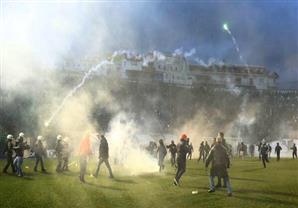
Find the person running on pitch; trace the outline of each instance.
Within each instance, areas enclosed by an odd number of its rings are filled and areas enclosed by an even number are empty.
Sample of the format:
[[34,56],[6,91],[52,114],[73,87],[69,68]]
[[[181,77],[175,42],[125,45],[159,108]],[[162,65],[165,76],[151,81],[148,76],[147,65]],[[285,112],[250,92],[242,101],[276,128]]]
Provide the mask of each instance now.
[[96,171],[95,170],[94,177],[98,177],[98,172],[99,174],[100,167],[102,163],[105,163],[106,167],[107,167],[109,172],[110,178],[114,178],[111,167],[109,163],[109,148],[107,140],[105,136],[103,135],[101,135],[100,143],[99,148],[99,160]]
[[296,158],[297,160],[297,149],[296,145],[294,142],[293,147],[291,147],[292,151],[293,151],[292,154],[293,159],[295,159]]
[[264,168],[266,168],[266,163],[269,163],[268,154],[268,149],[269,149],[267,144],[266,143],[266,142],[263,138],[262,145],[260,151],[261,153],[261,157]]
[[180,179],[185,172],[186,170],[186,156],[189,151],[189,148],[187,142],[187,136],[186,134],[182,134],[181,139],[180,137],[180,142],[177,146],[177,170],[176,175],[174,179],[174,183],[172,183],[176,186],[180,185]]
[[56,172],[60,173],[61,171],[62,173],[62,162],[63,150],[62,137],[63,136],[59,135],[58,134],[56,142],[55,151],[57,157],[57,161]]
[[22,131],[19,135],[18,139],[16,141],[16,145],[14,146],[14,150],[16,154],[16,158],[15,158],[13,163],[15,167],[16,171],[16,173],[19,177],[23,177],[24,175],[22,170],[22,166],[24,158],[24,150],[29,149],[30,149],[30,146],[25,142],[24,141],[24,134]]
[[158,154],[158,158],[159,172],[161,172],[164,168],[164,159],[167,153],[167,152],[166,148],[162,139],[160,139],[159,142],[159,146],[157,150]]
[[205,152],[204,141],[202,141],[199,148],[199,154],[198,163],[201,159],[202,157],[203,161],[204,163],[205,161]]

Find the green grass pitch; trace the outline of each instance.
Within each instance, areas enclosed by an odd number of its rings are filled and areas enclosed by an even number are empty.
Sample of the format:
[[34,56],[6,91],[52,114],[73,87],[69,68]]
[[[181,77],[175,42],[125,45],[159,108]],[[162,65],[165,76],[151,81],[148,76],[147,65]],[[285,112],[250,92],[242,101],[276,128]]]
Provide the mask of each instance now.
[[[46,165],[48,172],[47,174],[38,173],[33,172],[32,167],[35,161],[31,159],[26,159],[23,165],[25,174],[25,178],[19,178],[11,174],[7,175],[1,173],[0,178],[0,208],[36,208],[34,207],[43,208],[112,208],[123,207],[132,208],[136,207],[145,208],[182,208],[215,207],[264,208],[298,208],[298,160],[286,159],[276,162],[273,158],[266,169],[262,168],[261,162],[256,159],[232,160],[232,166],[229,171],[233,192],[233,197],[226,197],[226,189],[220,189],[213,193],[207,193],[209,182],[202,162],[198,164],[196,160],[187,161],[187,170],[182,178],[180,187],[176,187],[172,185],[175,170],[167,163],[165,173],[146,174],[137,176],[126,176],[122,173],[120,168],[114,167],[114,171],[115,179],[109,179],[105,166],[101,167],[101,171],[99,178],[94,178],[89,175],[86,177],[86,184],[80,183],[78,177],[78,167],[70,166],[71,171],[60,174],[55,173],[56,160],[47,160]],[[90,174],[95,167],[95,161],[89,163],[88,169]],[[193,190],[198,190],[198,194],[192,194]],[[0,163],[1,170],[3,167],[3,159]]]

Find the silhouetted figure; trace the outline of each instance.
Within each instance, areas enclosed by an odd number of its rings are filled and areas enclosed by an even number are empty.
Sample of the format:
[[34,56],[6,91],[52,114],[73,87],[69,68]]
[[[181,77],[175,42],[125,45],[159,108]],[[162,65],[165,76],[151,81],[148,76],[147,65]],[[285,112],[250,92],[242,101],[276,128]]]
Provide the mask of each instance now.
[[6,157],[6,164],[3,170],[3,173],[7,173],[7,170],[10,165],[12,169],[13,174],[14,172],[15,174],[15,168],[13,164],[13,136],[9,134],[8,136],[7,134],[7,140],[5,144],[4,151],[3,149],[3,153]]
[[296,158],[297,160],[297,148],[295,143],[294,142],[292,149],[291,147],[292,151],[292,156],[294,160]]
[[205,159],[207,157],[211,148],[210,147],[207,141],[205,141],[204,148]]
[[268,142],[268,158],[270,159],[271,158],[271,154],[272,148],[270,144]]
[[242,141],[239,147],[239,157],[243,160],[244,159],[245,151],[245,146],[243,142]]
[[177,146],[177,170],[176,175],[174,179],[174,185],[180,185],[179,181],[180,181],[181,176],[185,173],[186,169],[186,156],[189,151],[189,149],[187,143],[187,136],[184,134],[183,134],[180,139],[180,143]]
[[167,153],[166,148],[164,144],[162,139],[160,139],[159,142],[159,146],[157,150],[158,155],[158,159],[159,171],[160,173],[164,168],[164,159]]
[[281,160],[280,159],[280,153],[282,149],[280,145],[279,144],[278,142],[275,148],[275,152],[277,156],[277,161]]
[[192,143],[190,143],[189,146],[189,151],[187,157],[187,159],[191,160],[192,159],[193,147]]
[[217,177],[223,178],[227,188],[228,196],[232,196],[232,191],[230,183],[228,174],[227,169],[230,165],[230,162],[227,150],[226,149],[222,144],[222,139],[223,138],[219,137],[217,139],[217,143],[211,150],[206,160],[205,167],[208,168],[209,164],[212,163],[210,171],[210,190],[207,192],[211,193],[215,191],[214,178],[214,177],[219,176]]
[[269,149],[267,144],[264,142],[262,143],[264,144],[262,144],[260,152],[261,152],[261,157],[264,168],[266,168],[266,163],[269,163],[268,156],[268,149]]
[[99,148],[99,160],[96,171],[95,172],[94,176],[97,177],[98,177],[98,172],[99,174],[100,167],[102,163],[105,163],[106,167],[107,167],[109,172],[110,178],[114,178],[111,167],[109,163],[109,148],[107,140],[105,136],[103,135],[101,135],[100,143]]
[[256,146],[258,147],[259,159],[260,161],[261,159],[261,152],[262,142],[261,142]]
[[169,150],[171,155],[171,160],[170,158],[171,162],[171,165],[174,166],[176,162],[176,157],[177,149],[176,145],[172,139],[171,144],[166,146]]
[[201,159],[202,157],[203,161],[204,163],[205,161],[205,152],[204,141],[202,141],[199,148],[199,154],[198,163]]
[[41,167],[42,172],[43,172],[47,171],[46,170],[44,166],[43,156],[44,158],[46,155],[46,151],[42,142],[42,136],[38,136],[37,139],[37,140],[34,146],[35,158],[36,159],[34,169],[35,173],[37,170],[37,168],[40,161]]
[[253,145],[252,143],[249,147],[250,156],[253,157],[254,157],[255,147],[254,143]]

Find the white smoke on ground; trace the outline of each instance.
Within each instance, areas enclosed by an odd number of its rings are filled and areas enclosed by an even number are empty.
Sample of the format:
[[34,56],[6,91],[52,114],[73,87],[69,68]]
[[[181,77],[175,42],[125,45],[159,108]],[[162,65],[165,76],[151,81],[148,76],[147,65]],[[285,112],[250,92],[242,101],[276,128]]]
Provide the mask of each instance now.
[[148,154],[141,146],[144,143],[148,144],[148,141],[140,141],[136,136],[142,132],[141,128],[131,119],[123,111],[113,118],[110,124],[110,130],[106,134],[109,144],[110,149],[111,161],[114,161],[118,165],[119,165],[123,168],[122,173],[132,175],[137,175],[145,173],[150,173],[157,172],[158,168],[157,164],[157,160]]

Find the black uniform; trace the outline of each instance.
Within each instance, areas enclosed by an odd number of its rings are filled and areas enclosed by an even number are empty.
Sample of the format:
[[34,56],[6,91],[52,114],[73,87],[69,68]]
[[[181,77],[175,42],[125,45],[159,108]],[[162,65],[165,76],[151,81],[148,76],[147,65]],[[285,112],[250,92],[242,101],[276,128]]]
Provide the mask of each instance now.
[[187,159],[191,160],[192,158],[193,147],[191,143],[189,146],[189,151],[187,157]]
[[174,166],[176,162],[176,156],[177,150],[176,143],[175,145],[173,141],[171,144],[166,147],[169,149],[169,150],[171,154],[171,165]]
[[44,147],[41,141],[37,141],[34,147],[35,156],[36,160],[35,162],[34,171],[37,171],[37,167],[40,161],[41,165],[41,168],[43,172],[47,170],[44,167],[43,156],[46,156],[46,152]]
[[208,155],[211,148],[210,147],[208,143],[206,142],[204,146],[204,151],[205,157],[206,159]]
[[205,163],[205,151],[204,142],[201,142],[199,149],[199,156],[198,161],[200,161],[203,156],[203,160]]
[[281,146],[280,147],[278,143],[277,146],[275,148],[275,152],[277,155],[277,161],[281,160],[280,159],[280,153],[282,149]]
[[15,168],[13,164],[13,144],[11,140],[8,140],[5,145],[4,149],[3,154],[7,156],[6,157],[7,161],[5,166],[3,170],[3,173],[7,173],[7,170],[10,165],[14,174],[15,172]]
[[113,175],[112,170],[109,163],[109,148],[108,143],[105,137],[103,136],[101,136],[101,138],[99,148],[99,160],[97,168],[95,173],[94,176],[97,177],[100,169],[101,164],[104,162],[106,166],[107,167],[109,172],[110,178],[113,178]]
[[177,146],[177,170],[175,178],[175,179],[178,184],[181,177],[184,173],[186,170],[186,156],[189,151],[189,148],[187,144],[187,141],[182,140]]
[[292,156],[294,160],[295,156],[297,160],[297,148],[295,144],[294,144],[292,148],[291,148],[293,152],[292,151]]
[[260,151],[261,155],[261,157],[264,168],[266,168],[266,162],[269,163],[268,156],[268,151],[269,149],[267,144],[262,144]]

